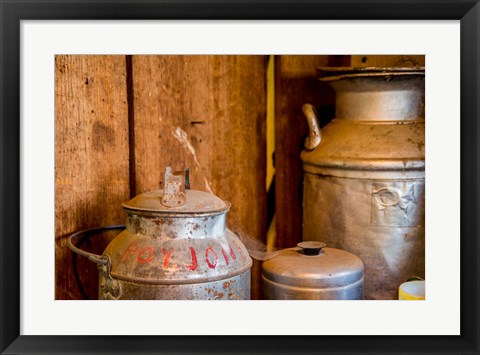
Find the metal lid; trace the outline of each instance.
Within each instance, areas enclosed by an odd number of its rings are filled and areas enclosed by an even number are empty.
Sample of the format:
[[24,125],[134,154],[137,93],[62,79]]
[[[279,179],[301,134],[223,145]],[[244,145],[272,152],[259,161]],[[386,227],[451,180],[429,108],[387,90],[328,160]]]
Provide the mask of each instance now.
[[319,80],[324,81],[332,81],[352,77],[361,77],[390,76],[388,77],[401,76],[417,75],[424,76],[425,74],[425,67],[318,67],[317,70],[320,76]]
[[165,174],[165,186],[163,190],[157,190],[143,193],[124,203],[122,205],[128,212],[169,215],[175,216],[176,215],[213,215],[225,213],[229,210],[231,204],[210,193],[202,191],[188,189],[188,170],[180,172],[174,172],[167,166]]
[[[364,270],[363,262],[356,256],[343,250],[325,247],[325,243],[315,242],[303,242],[298,244],[298,247],[286,249],[282,251],[275,257],[264,262],[263,265],[263,276],[269,280],[285,285],[305,287],[325,288],[345,286],[356,282],[362,279]],[[316,255],[307,255],[316,251],[320,252]]]
[[162,201],[164,194],[162,190],[157,190],[140,194],[129,201],[122,204],[125,209],[144,212],[176,214],[218,214],[227,212],[230,207],[229,203],[207,192],[195,190],[185,190],[186,202],[182,206],[176,207],[169,207],[162,204]]

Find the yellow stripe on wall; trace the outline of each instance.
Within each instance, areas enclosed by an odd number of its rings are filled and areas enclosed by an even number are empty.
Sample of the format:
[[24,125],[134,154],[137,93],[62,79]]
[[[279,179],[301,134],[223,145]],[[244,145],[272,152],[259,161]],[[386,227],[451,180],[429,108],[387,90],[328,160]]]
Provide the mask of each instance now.
[[[275,128],[274,124],[275,120],[275,108],[274,104],[275,96],[274,90],[275,86],[274,79],[274,68],[275,56],[270,54],[267,69],[267,116],[266,131],[267,129],[266,138],[267,140],[266,145],[267,147],[266,152],[267,156],[266,158],[267,162],[266,175],[266,188],[267,192],[270,189],[275,172],[273,159],[273,155],[275,148]],[[274,215],[270,225],[271,226],[267,226],[267,250],[271,251],[276,247],[276,220]]]

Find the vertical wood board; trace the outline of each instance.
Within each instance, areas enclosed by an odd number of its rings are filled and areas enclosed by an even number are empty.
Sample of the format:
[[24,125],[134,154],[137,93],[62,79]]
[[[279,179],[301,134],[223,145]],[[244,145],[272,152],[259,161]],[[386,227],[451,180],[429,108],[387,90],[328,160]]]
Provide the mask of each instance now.
[[[124,214],[120,204],[129,198],[128,171],[128,122],[126,97],[125,56],[106,56],[56,55],[55,60],[55,241],[56,299],[83,299],[81,288],[85,289],[86,294],[96,299],[98,271],[95,264],[81,257],[72,258],[74,255],[67,246],[67,237],[75,231],[96,226],[124,223]],[[96,253],[101,253],[106,243],[98,239],[92,239],[91,243],[85,243],[84,248],[90,246]],[[82,288],[78,285],[73,274],[73,261],[77,262]]]

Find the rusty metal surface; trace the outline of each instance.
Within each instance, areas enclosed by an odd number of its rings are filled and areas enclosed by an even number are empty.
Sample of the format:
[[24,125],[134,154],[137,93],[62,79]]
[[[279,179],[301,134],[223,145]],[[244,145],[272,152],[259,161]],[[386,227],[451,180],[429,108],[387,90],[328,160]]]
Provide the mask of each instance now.
[[162,198],[161,202],[163,206],[170,207],[178,207],[182,206],[186,203],[185,184],[185,171],[178,172],[174,172],[171,167],[167,167],[165,173],[165,184]]
[[336,118],[322,129],[322,142],[312,151],[303,151],[301,155],[304,171],[303,226],[303,239],[324,241],[330,246],[348,251],[360,257],[365,265],[365,299],[395,299],[398,286],[410,276],[424,276],[425,232],[424,225],[425,153],[424,72],[398,70],[394,76],[383,73],[381,68],[376,71],[363,70],[356,73],[350,73],[347,67],[348,76],[331,78],[331,85],[336,91]]
[[[246,300],[250,299],[250,270],[248,270],[239,275],[216,281],[210,281],[202,283],[173,285],[153,284],[145,284],[114,279],[116,283],[114,292],[106,288],[99,290],[99,299],[104,300],[127,300],[131,299],[148,300]],[[108,276],[100,273],[100,286],[109,282]]]
[[327,247],[323,245],[315,247],[307,245],[307,249],[316,249],[317,254],[312,253],[308,255],[303,248],[299,247],[286,249],[282,251],[275,257],[263,263],[263,280],[265,299],[363,299],[363,292],[364,266],[361,260],[356,256],[343,250]]
[[170,285],[200,283],[225,279],[244,273],[250,269],[252,262],[245,248],[239,239],[232,233],[228,231],[223,235],[198,236],[190,237],[186,235],[182,237],[173,237],[163,234],[134,234],[128,229],[114,239],[103,254],[108,255],[112,261],[111,275],[116,279],[145,284],[157,284]]
[[[252,261],[240,239],[226,228],[226,212],[205,214],[198,208],[195,213],[179,214],[153,212],[149,215],[139,205],[139,209],[144,213],[139,215],[127,208],[127,229],[114,239],[106,249],[103,256],[109,256],[112,265],[110,275],[121,283],[122,291],[120,298],[147,299],[155,297],[159,299],[214,299],[215,295],[207,293],[208,289],[220,291],[218,285],[229,284],[222,299],[235,299],[241,296],[249,300],[250,279],[247,275],[252,265]],[[197,191],[188,190],[186,206],[196,205],[194,201],[188,201]],[[100,290],[100,298],[108,298],[111,293]],[[236,282],[229,283],[232,278]]]
[[[185,179],[183,174],[176,174],[167,169],[165,187],[163,191],[154,191],[141,194],[123,205],[127,216],[126,229],[110,242],[101,257],[92,254],[99,267],[99,299],[250,299],[250,271],[252,260],[241,240],[226,227],[226,215],[230,205],[213,195],[205,192],[185,189]],[[72,245],[73,251],[93,259],[82,251]],[[185,196],[185,201],[180,200]]]

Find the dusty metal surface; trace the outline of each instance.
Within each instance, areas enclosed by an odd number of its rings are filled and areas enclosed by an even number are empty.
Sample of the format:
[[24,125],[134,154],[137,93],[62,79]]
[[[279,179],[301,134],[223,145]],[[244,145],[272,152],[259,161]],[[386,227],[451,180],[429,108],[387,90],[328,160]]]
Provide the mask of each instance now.
[[366,178],[374,176],[380,178],[423,178],[425,166],[425,121],[419,120],[399,123],[395,121],[387,123],[368,122],[335,119],[322,129],[322,142],[312,151],[304,150],[301,154],[304,170],[316,174],[338,176],[349,178]]
[[308,240],[322,240],[332,247],[346,250],[360,257],[365,265],[365,299],[396,299],[398,286],[412,275],[424,277],[425,248],[424,209],[424,181],[414,179],[401,181],[397,180],[359,179],[344,178],[306,173],[304,177],[304,220],[303,239]]
[[309,299],[327,300],[363,299],[364,265],[358,257],[346,251],[333,248],[325,247],[324,242],[319,245],[311,245],[315,243],[310,241],[298,244],[304,247],[291,248],[283,250],[275,257],[263,263],[262,273],[265,299]]
[[303,228],[303,239],[325,241],[329,246],[346,250],[360,257],[365,265],[365,299],[395,299],[398,286],[410,276],[424,277],[425,231],[424,227],[425,151],[424,86],[424,72],[420,70],[399,70],[394,73],[384,73],[382,68],[373,71],[361,70],[358,74],[347,68],[344,72],[345,76],[330,77],[330,84],[336,91],[336,118],[322,129],[322,141],[314,150],[301,152],[304,171]]

